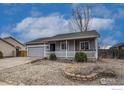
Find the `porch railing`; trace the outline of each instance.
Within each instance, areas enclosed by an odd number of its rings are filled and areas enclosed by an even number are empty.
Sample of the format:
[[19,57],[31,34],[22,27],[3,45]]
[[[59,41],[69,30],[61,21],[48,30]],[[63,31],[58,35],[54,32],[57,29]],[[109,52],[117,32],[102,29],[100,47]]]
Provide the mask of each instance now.
[[[78,51],[67,51],[67,54],[66,54],[66,51],[53,51],[55,52],[51,51],[46,51],[45,53],[47,57],[52,53],[56,53],[54,54],[58,57],[66,57],[66,56],[67,55],[67,57],[73,57],[74,57],[76,52],[80,52]],[[95,58],[96,51],[80,51],[86,53],[88,58]]]

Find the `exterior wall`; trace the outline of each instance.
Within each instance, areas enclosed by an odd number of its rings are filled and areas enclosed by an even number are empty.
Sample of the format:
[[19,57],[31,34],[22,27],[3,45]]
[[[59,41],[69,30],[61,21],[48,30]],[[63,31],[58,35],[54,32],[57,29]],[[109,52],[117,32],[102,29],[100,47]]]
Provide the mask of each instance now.
[[75,40],[75,44],[76,46],[75,47],[76,51],[80,51],[80,42],[87,41],[88,41],[90,45],[88,46],[90,46],[90,50],[95,50],[95,39],[81,39],[79,40]]
[[14,40],[10,38],[4,40],[10,43],[16,47],[17,46],[18,46],[22,49],[20,50],[25,50],[26,48],[22,45],[19,43],[18,43]]
[[69,42],[68,40],[68,48],[69,46],[68,50],[70,51],[74,51],[74,40],[70,40]]
[[[66,42],[64,41],[57,41],[55,42],[49,42],[49,44],[55,43],[55,50],[58,51],[64,51],[66,50],[61,50],[61,46],[60,48],[61,42]],[[69,51],[73,51],[74,49],[74,40],[69,40],[67,41],[68,43],[68,49]]]
[[60,42],[56,42],[55,49],[56,51],[60,51]]
[[[65,40],[61,41],[47,42],[46,44],[36,45],[27,45],[27,50],[28,52],[28,47],[32,47],[45,46],[49,46],[51,44],[55,44],[55,51],[50,51],[50,47],[46,48],[48,47],[44,47],[44,53],[43,51],[44,57],[50,57],[48,56],[52,53],[55,53],[58,58],[62,58],[66,59],[64,58],[70,59],[74,59],[75,53],[79,51],[81,51],[87,54],[88,59],[97,59],[96,46],[97,46],[96,42],[97,42],[95,38],[93,39],[94,38],[90,39],[86,39],[72,40],[67,40],[68,48],[67,50],[61,50],[61,46],[60,48],[61,42],[65,42],[66,44],[66,41]],[[80,50],[80,45],[79,47],[81,41],[88,41],[90,44],[90,49],[86,51]],[[74,46],[75,45],[77,46]]]
[[[87,54],[89,60],[90,59],[97,59],[97,53],[95,53],[99,51],[96,51],[96,45],[97,47],[96,42],[97,44],[96,38],[91,38],[93,39],[85,39],[71,40],[67,40],[67,42],[68,46],[67,44],[68,48],[66,52],[66,50],[61,50],[61,46],[60,48],[61,42],[66,42],[65,40],[61,41],[51,42],[47,42],[50,44],[51,43],[55,43],[55,51],[50,52],[50,51],[45,52],[48,53],[45,55],[49,55],[51,53],[55,53],[58,58],[67,58],[71,59],[69,58],[73,59],[75,55],[76,52],[81,51],[82,51]],[[90,43],[89,47],[90,45],[90,49],[85,51],[84,50],[80,50],[80,42],[82,42],[83,41],[88,41]],[[75,45],[74,43],[75,41]]]
[[[66,51],[46,51],[46,54],[48,58],[50,54],[53,53],[58,57],[56,58],[62,58],[66,59],[64,58],[69,59],[73,59],[75,55],[76,52],[79,52],[77,51],[75,52],[75,51],[67,51],[67,54]],[[81,51],[87,54],[88,59],[97,59],[96,56],[96,51]],[[67,56],[66,57],[66,55],[67,55]]]
[[16,48],[15,48],[8,44],[0,40],[0,50],[3,54],[4,57],[9,57],[16,56]]
[[[75,40],[75,51],[80,51],[80,42],[84,41],[88,41],[90,44],[90,50],[95,50],[95,39],[78,39],[80,40]],[[74,40],[67,40],[68,46],[68,50],[70,51],[74,51]],[[60,51],[61,49],[60,48],[61,42],[66,42],[64,41],[57,41],[55,42],[48,42],[51,43],[55,43],[56,44],[55,49],[56,51]],[[63,49],[63,51],[64,51],[64,50]]]

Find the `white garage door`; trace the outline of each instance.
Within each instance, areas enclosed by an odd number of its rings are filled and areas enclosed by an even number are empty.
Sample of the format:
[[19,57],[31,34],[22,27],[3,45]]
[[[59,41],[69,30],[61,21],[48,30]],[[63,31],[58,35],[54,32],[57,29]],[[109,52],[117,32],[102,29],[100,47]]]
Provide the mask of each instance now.
[[43,58],[44,56],[44,47],[42,46],[38,47],[28,47],[28,53],[27,53],[29,57],[38,57]]

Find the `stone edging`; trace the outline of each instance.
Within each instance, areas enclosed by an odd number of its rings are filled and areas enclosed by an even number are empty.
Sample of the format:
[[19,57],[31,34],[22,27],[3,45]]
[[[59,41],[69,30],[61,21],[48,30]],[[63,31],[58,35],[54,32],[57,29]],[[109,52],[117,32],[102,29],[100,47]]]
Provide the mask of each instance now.
[[89,75],[76,75],[68,72],[67,69],[69,68],[67,68],[63,70],[64,74],[67,78],[70,78],[74,80],[87,81],[91,81],[97,79],[98,75],[97,77],[97,73],[93,73]]
[[26,64],[32,64],[36,62],[42,60],[40,59],[35,59],[33,60]]

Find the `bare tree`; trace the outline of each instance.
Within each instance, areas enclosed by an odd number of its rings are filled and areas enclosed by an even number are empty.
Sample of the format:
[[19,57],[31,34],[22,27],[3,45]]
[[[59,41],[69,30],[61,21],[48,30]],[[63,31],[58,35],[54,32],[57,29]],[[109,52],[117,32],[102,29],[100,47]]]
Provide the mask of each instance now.
[[70,22],[72,28],[76,31],[87,31],[89,28],[89,24],[91,17],[91,13],[89,8],[88,7],[82,8],[80,7],[76,7],[76,8],[72,10],[72,18]]

